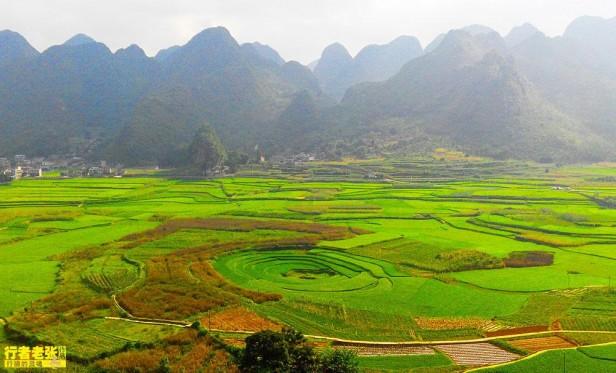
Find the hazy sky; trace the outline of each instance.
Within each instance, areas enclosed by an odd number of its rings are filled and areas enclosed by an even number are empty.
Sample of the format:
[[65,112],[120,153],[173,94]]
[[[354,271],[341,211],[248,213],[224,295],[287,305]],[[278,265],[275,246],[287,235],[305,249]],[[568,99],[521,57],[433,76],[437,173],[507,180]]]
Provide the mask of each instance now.
[[39,51],[62,42],[77,33],[85,33],[106,44],[113,50],[135,43],[152,55],[162,48],[187,42],[193,35],[205,28],[219,25],[227,27],[239,42],[260,41],[277,49],[285,59],[293,59],[307,63],[317,58],[325,46],[335,41],[341,42],[354,54],[363,46],[373,43],[385,43],[402,34],[417,36],[424,46],[441,32],[471,24],[483,24],[505,34],[514,26],[527,22],[532,23],[549,35],[560,35],[572,19],[582,15],[596,15],[610,18],[616,16],[616,0],[327,0],[55,0],[0,0],[0,29],[10,29],[22,33]]

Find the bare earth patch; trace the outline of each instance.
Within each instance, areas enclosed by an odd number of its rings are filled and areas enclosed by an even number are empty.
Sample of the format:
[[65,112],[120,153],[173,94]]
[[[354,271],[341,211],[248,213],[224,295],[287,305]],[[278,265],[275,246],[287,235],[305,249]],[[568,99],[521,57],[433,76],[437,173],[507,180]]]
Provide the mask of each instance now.
[[536,352],[546,350],[569,348],[576,347],[576,345],[569,341],[557,336],[552,336],[550,337],[532,338],[519,340],[509,341],[512,346],[531,352]]
[[472,328],[485,330],[489,326],[493,324],[492,320],[488,320],[477,318],[432,318],[418,317],[414,320],[420,328],[428,330],[443,330],[466,329],[472,329]]
[[529,333],[541,332],[548,331],[550,327],[543,325],[535,325],[533,326],[529,326],[513,328],[504,329],[495,331],[491,331],[486,333],[486,337],[493,337],[513,335]]
[[217,329],[229,331],[247,331],[256,332],[264,330],[281,330],[282,326],[262,317],[251,311],[243,307],[232,307],[216,313],[212,314],[210,318],[206,317],[202,318],[201,323],[205,326],[212,329]]
[[397,344],[368,345],[357,343],[347,343],[337,342],[332,346],[336,349],[341,349],[354,351],[356,353],[361,356],[400,355],[400,356],[407,355],[434,355],[436,352],[431,347],[425,346],[416,346]]

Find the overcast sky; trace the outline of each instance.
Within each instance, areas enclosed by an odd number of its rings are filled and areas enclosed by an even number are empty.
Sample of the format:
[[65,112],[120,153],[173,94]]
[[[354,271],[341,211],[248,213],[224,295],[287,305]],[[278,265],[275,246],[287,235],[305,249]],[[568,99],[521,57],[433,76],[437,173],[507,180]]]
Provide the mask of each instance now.
[[76,33],[85,33],[108,46],[113,50],[135,43],[152,55],[162,48],[185,43],[196,33],[207,27],[226,26],[239,42],[258,41],[273,46],[287,60],[294,59],[306,63],[318,58],[323,48],[334,41],[342,42],[353,55],[363,46],[374,43],[385,43],[400,35],[413,35],[418,37],[424,46],[441,32],[471,24],[485,24],[504,34],[517,25],[529,21],[550,36],[560,35],[574,18],[584,15],[594,15],[610,18],[616,16],[616,0],[301,0],[33,0],[0,0],[0,29],[10,29],[21,33],[39,50],[61,43]]

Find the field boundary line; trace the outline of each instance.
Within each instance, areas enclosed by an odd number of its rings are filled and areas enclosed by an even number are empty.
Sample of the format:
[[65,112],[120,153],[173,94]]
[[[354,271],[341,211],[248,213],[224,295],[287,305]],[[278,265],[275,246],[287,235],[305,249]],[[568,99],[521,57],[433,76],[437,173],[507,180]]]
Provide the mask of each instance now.
[[601,334],[616,334],[616,331],[601,331],[579,330],[553,330],[549,331],[535,332],[507,335],[463,340],[423,341],[391,342],[371,341],[349,340],[331,337],[311,335],[304,335],[307,337],[330,340],[336,342],[374,345],[376,346],[381,345],[427,345],[450,344],[466,344],[483,342],[487,342],[499,339],[503,339],[550,334],[565,333],[578,333]]
[[[373,341],[351,340],[324,336],[305,334],[305,337],[317,339],[322,339],[334,342],[369,345],[376,346],[387,346],[389,345],[404,346],[428,345],[427,346],[443,344],[468,344],[493,341],[493,340],[543,335],[549,334],[568,333],[610,334],[616,334],[616,331],[600,331],[578,330],[555,330],[551,331],[534,332],[508,335],[464,340],[449,340],[417,341],[408,341],[404,342],[396,341]],[[233,330],[215,329],[207,329],[212,332],[246,334],[255,334],[255,331],[237,330]],[[130,319],[118,317],[105,317],[106,319],[121,320],[138,322],[141,320]],[[181,326],[179,322],[173,324],[169,323],[170,325]],[[615,342],[602,343],[606,345]],[[186,324],[187,327],[192,324]]]
[[133,315],[121,306],[117,300],[116,295],[112,294],[112,299],[115,305],[120,311],[125,313],[129,317],[105,317],[105,319],[115,319],[124,320],[137,321],[147,323],[159,323],[162,325],[175,325],[184,327],[192,325],[189,321],[185,320],[174,320],[151,318],[141,317],[137,317]]
[[115,294],[114,295],[113,293],[111,297],[114,303],[114,304],[120,311],[121,312],[125,313],[128,317],[129,318],[135,318],[135,316],[134,316],[120,305]]

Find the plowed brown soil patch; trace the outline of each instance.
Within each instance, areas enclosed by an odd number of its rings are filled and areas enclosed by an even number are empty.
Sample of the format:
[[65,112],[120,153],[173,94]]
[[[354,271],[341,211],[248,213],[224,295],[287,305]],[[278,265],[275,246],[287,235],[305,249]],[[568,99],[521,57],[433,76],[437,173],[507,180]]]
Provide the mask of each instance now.
[[576,347],[576,345],[560,337],[556,336],[549,337],[535,338],[510,341],[509,342],[512,346],[531,352],[536,352],[546,350],[558,349]]
[[223,340],[227,345],[236,347],[240,348],[244,348],[245,346],[245,339],[233,338],[224,338]]
[[354,237],[354,235],[368,233],[368,231],[356,227],[352,231],[347,227],[336,226],[317,223],[309,223],[292,221],[272,220],[239,219],[219,217],[204,219],[188,219],[188,218],[169,220],[155,228],[147,231],[133,234],[124,237],[122,241],[132,241],[132,245],[126,245],[128,247],[159,239],[176,232],[185,229],[198,229],[219,230],[248,232],[257,229],[284,230],[289,231],[300,232],[317,235],[322,239],[329,240],[335,240]]
[[453,318],[449,319],[441,318],[427,318],[419,317],[414,320],[421,329],[432,330],[442,330],[463,329],[467,329],[472,328],[481,329],[491,321],[480,319],[474,319],[470,318],[466,319],[462,318]]
[[202,325],[209,328],[230,331],[249,331],[256,332],[264,330],[281,330],[282,326],[262,317],[251,311],[242,307],[233,307],[211,315],[209,318],[207,316],[201,319]]
[[359,355],[364,356],[396,355],[434,355],[435,351],[431,347],[425,346],[418,346],[395,344],[372,345],[356,343],[346,343],[338,342],[333,345],[333,349],[341,349],[353,351]]
[[496,331],[490,332],[486,332],[486,336],[489,337],[505,336],[529,333],[540,332],[548,331],[549,330],[548,326],[540,325],[534,325],[536,326],[521,327],[517,328],[503,329]]
[[509,254],[509,257],[504,260],[505,266],[510,267],[516,268],[525,267],[548,266],[553,264],[553,260],[554,254],[549,252],[537,251],[517,251]]

